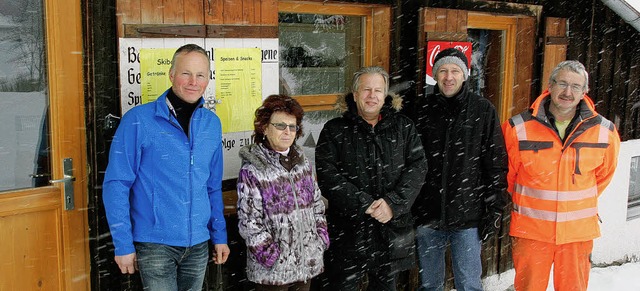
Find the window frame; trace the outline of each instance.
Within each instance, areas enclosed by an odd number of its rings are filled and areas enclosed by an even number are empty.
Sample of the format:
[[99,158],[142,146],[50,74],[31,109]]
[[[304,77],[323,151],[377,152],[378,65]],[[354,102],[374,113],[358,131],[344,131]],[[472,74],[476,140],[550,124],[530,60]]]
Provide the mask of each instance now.
[[[389,6],[370,4],[356,4],[301,1],[278,1],[278,13],[331,14],[337,14],[349,16],[357,16],[364,17],[364,53],[363,66],[379,66],[388,71],[390,62],[389,58],[390,54],[391,9]],[[315,94],[311,95],[297,95],[291,96],[301,104],[305,111],[330,110],[334,108],[337,98],[342,94]]]
[[640,184],[636,184],[632,188],[632,179],[636,178],[636,181],[633,181],[635,183],[640,183],[640,179],[638,179],[640,177],[640,173],[634,173],[633,169],[634,167],[638,168],[640,163],[640,156],[635,155],[631,157],[629,165],[630,167],[629,185],[627,203],[627,210],[626,221],[636,220],[640,218],[640,193],[633,193],[632,190],[637,190]]

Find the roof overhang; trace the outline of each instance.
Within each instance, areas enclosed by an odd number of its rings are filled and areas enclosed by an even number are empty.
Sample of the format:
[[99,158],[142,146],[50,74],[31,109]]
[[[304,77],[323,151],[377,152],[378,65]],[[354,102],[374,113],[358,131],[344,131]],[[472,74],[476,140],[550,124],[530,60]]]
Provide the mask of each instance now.
[[615,12],[624,20],[632,26],[637,30],[640,31],[640,1],[636,0],[602,0],[603,3]]

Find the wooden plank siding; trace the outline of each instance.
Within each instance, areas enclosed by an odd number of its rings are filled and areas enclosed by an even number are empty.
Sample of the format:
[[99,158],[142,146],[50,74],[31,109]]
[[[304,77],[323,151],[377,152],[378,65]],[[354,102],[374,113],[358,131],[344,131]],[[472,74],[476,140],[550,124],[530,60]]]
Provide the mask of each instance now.
[[210,24],[223,24],[223,18],[224,4],[223,0],[207,0],[209,1],[204,1],[206,10],[205,17],[205,23]]
[[117,25],[118,37],[124,37],[124,30],[122,27],[122,23],[137,24],[141,23],[141,13],[140,0],[119,0],[116,6],[116,21]]
[[[277,27],[278,21],[277,0],[183,0],[117,0],[117,24],[119,37],[180,37],[175,30],[175,25],[179,24],[186,25],[206,25],[203,37],[224,38],[277,38]],[[166,33],[144,33],[139,30],[148,30],[149,28],[173,30]],[[182,36],[194,37],[193,34],[188,33]],[[188,32],[193,30],[183,26]]]
[[517,74],[514,78],[513,98],[510,111],[507,115],[509,117],[519,113],[527,109],[535,97],[534,94],[533,82],[535,70],[536,26],[536,19],[533,17],[518,17],[517,22],[515,60],[515,65]]
[[543,59],[543,64],[541,83],[540,89],[539,93],[540,93],[548,88],[548,83],[549,77],[554,67],[560,62],[565,60],[567,47],[566,38],[564,43],[559,40],[565,37],[566,29],[566,18],[548,17],[545,21],[545,25]]
[[184,0],[184,24],[200,24],[204,23],[204,12],[203,14],[205,3],[201,0]]
[[371,48],[371,55],[366,58],[371,59],[371,65],[382,67],[389,71],[389,64],[390,46],[387,41],[380,41],[383,40],[389,40],[391,32],[389,29],[391,26],[391,7],[378,7],[373,9],[373,15],[372,19],[373,33]]
[[[184,24],[185,19],[184,17],[185,13],[184,0],[163,0],[161,8],[162,14],[162,18],[163,23],[178,24]],[[203,13],[198,13],[201,14]]]
[[223,0],[223,24],[243,24],[243,7],[244,1],[234,0]]
[[141,16],[140,23],[164,23],[163,14],[163,0],[141,0],[140,3]]
[[466,41],[467,33],[466,34],[467,27],[468,11],[436,8],[432,8],[423,10],[425,19],[424,30],[427,33],[426,40]]

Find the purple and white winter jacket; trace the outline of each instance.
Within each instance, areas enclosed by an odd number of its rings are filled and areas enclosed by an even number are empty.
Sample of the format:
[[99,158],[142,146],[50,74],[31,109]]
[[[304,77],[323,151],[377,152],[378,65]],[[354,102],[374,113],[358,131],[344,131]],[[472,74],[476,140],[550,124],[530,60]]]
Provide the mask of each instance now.
[[310,164],[299,147],[293,145],[286,159],[292,159],[293,167],[288,171],[280,162],[281,154],[259,144],[252,144],[241,148],[239,155],[243,161],[239,174],[237,187],[239,230],[247,245],[247,276],[250,281],[268,285],[282,285],[311,279],[323,271],[323,254],[329,244],[326,219],[324,213],[325,208]]

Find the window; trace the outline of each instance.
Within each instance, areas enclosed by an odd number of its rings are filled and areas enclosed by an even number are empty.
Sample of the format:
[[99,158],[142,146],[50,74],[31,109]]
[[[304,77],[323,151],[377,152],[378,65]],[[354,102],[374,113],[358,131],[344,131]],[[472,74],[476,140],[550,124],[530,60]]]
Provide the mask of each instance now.
[[635,219],[640,217],[640,156],[635,156],[631,158],[630,169],[629,194],[628,198],[628,202],[627,221]]
[[347,77],[352,75],[354,70],[362,66],[363,53],[362,32],[363,17],[354,16],[280,13],[279,18],[280,74],[285,83],[281,88],[281,93],[292,95],[340,94],[345,92],[345,88],[349,88],[351,80]]
[[287,1],[280,1],[279,6],[278,28],[279,34],[280,92],[294,96],[307,111],[324,110],[331,110],[338,96],[350,91],[352,74],[361,67],[376,65],[389,70],[389,51],[390,41],[389,34],[391,22],[390,17],[390,7],[380,5],[358,4],[340,4]]
[[48,186],[51,177],[48,120],[48,104],[47,63],[46,56],[43,1],[6,1],[6,3],[0,2],[0,65],[0,106],[4,109],[0,115],[0,150],[0,191],[4,191],[34,187]]

